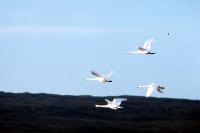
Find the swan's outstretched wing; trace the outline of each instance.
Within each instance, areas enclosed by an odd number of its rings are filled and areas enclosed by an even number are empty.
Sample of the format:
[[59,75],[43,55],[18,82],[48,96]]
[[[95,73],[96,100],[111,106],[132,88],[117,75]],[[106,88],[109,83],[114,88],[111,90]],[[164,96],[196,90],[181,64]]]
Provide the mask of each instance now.
[[108,78],[112,76],[114,72],[112,69],[108,74],[103,75],[103,77]]
[[139,47],[137,48],[141,51],[145,51],[148,50],[143,48],[143,47]]
[[109,104],[111,104],[111,101],[107,99],[104,100]]
[[146,97],[150,97],[155,89],[156,89],[155,86],[151,85],[153,86],[150,86],[147,90]]
[[103,77],[101,75],[94,71],[91,71],[91,74],[97,77]]
[[125,98],[116,98],[114,99],[113,99],[112,103],[118,106],[120,106],[121,102],[126,101],[128,100]]
[[152,38],[146,41],[145,42],[143,48],[147,50],[150,50],[151,48],[152,43],[155,41],[155,38]]

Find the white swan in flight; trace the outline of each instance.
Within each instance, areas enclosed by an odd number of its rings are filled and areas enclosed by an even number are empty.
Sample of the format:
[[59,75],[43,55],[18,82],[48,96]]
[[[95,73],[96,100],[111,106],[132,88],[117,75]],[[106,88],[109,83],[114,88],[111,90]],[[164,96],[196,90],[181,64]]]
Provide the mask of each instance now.
[[138,50],[136,51],[125,52],[125,54],[140,54],[147,55],[154,54],[156,53],[151,51],[151,46],[152,44],[155,40],[155,38],[152,38],[146,41],[145,42],[143,46],[144,47],[138,47]]
[[124,108],[119,105],[124,101],[128,101],[127,100],[126,98],[116,98],[114,99],[112,100],[114,101],[111,101],[107,99],[104,100],[107,102],[107,105],[95,105],[95,107],[109,108],[115,110]]
[[108,74],[105,75],[101,75],[94,71],[91,71],[91,74],[95,76],[95,78],[84,78],[84,80],[93,80],[97,81],[101,83],[111,82],[113,81],[108,78],[111,77],[113,75],[113,71],[111,70]]
[[138,86],[138,88],[147,88],[146,97],[150,97],[154,91],[155,90],[156,90],[160,93],[163,93],[163,89],[165,89],[165,87],[163,86],[161,86],[155,83],[150,83],[152,84],[142,86]]

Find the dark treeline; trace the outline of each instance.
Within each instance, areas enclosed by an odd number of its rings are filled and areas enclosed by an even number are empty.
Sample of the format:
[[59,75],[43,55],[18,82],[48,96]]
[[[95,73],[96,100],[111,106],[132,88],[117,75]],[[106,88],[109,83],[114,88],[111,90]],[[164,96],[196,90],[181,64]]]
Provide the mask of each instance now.
[[196,132],[200,133],[200,101],[196,100],[175,99],[159,98],[149,98],[134,96],[118,96],[128,98],[127,102],[121,103],[124,108],[116,111],[108,109],[94,107],[95,104],[107,104],[103,99],[107,98],[111,100],[115,97],[103,97],[81,96],[66,96],[46,94],[14,93],[8,93],[0,92],[0,133],[62,133],[97,132],[155,132],[167,132],[165,133],[174,132],[178,133],[187,132]]

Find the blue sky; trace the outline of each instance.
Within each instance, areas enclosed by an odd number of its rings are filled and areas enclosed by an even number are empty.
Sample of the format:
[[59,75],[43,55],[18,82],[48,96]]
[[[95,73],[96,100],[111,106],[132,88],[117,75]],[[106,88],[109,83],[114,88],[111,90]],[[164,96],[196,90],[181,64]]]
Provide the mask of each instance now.
[[[138,89],[137,86],[156,82],[166,86],[165,94],[154,93],[153,96],[160,97],[181,98],[200,99],[200,62],[199,57],[200,41],[199,37],[200,33],[200,2],[197,0],[168,0],[164,1],[158,0],[101,0],[97,1],[91,0],[55,0],[1,0],[0,6],[0,90],[10,92],[51,93],[69,95],[93,95],[97,96],[114,95],[132,95],[145,96],[145,89]],[[158,54],[151,56],[129,55],[122,54],[127,50],[134,50],[150,37],[156,37],[156,41],[153,45],[153,50]],[[101,84],[97,82],[90,82],[82,80],[85,77],[90,77],[90,71],[95,70],[103,74],[108,72],[112,69],[115,73],[111,78],[114,82],[110,84]],[[169,31],[170,36],[166,36]]]

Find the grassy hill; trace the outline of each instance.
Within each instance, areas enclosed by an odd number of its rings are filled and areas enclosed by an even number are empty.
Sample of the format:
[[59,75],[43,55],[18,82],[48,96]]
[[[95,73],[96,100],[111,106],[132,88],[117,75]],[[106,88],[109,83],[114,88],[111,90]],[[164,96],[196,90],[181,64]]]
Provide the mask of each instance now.
[[129,101],[122,103],[123,109],[115,111],[108,109],[94,107],[95,104],[105,104],[104,98],[112,99],[114,97],[103,97],[81,96],[66,96],[46,94],[14,93],[8,93],[0,92],[0,133],[43,133],[47,132],[50,133],[89,132],[101,132],[105,131],[114,132],[155,132],[174,132],[178,133],[185,132],[200,132],[200,101],[180,99],[153,98],[149,98],[134,96],[119,96],[122,97],[126,97]]

